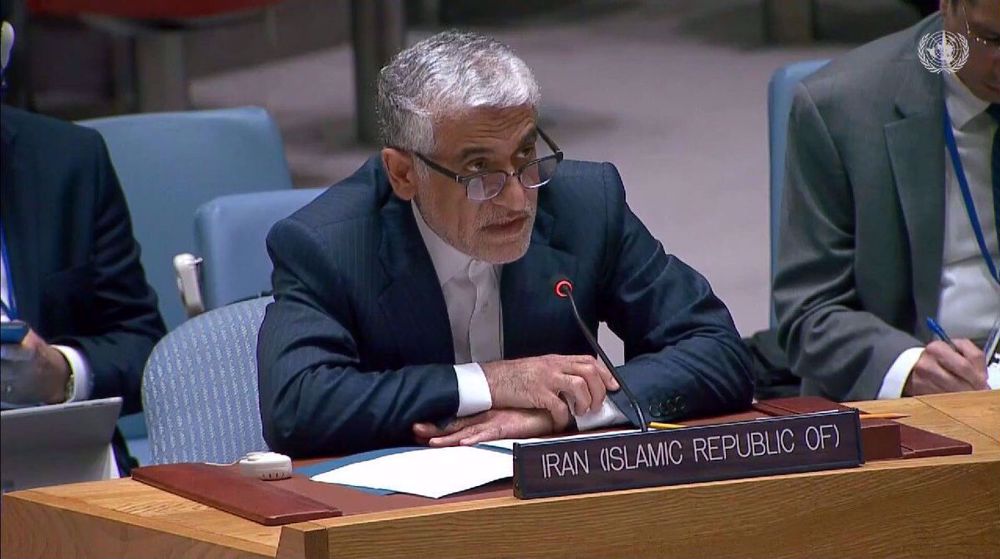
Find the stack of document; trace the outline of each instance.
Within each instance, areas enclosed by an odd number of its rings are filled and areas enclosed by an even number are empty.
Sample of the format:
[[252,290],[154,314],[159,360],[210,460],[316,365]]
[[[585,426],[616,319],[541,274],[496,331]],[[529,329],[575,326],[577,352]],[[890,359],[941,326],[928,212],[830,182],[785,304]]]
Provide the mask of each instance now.
[[513,476],[513,457],[508,453],[476,447],[447,447],[402,452],[348,465],[311,477],[314,481],[380,489],[434,498],[438,498],[470,489],[495,481]]

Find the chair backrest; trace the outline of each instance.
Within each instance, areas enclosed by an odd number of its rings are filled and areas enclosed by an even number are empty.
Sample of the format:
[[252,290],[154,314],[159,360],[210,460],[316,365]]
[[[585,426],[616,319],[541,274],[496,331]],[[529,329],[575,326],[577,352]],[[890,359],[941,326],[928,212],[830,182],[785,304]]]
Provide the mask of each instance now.
[[221,195],[242,192],[288,189],[292,186],[279,131],[265,110],[255,107],[233,109],[128,115],[84,121],[80,124],[99,130],[106,142],[130,209],[135,235],[142,248],[142,261],[148,280],[158,295],[161,313],[169,330],[182,322],[185,316],[178,294],[172,260],[177,253],[194,252],[193,234],[189,224],[198,206]]
[[[829,62],[828,60],[812,60],[789,64],[780,68],[772,75],[768,87],[768,121],[770,176],[770,266],[772,284],[776,268],[778,243],[780,231],[780,214],[782,191],[784,183],[786,146],[788,122],[796,84]],[[770,322],[773,328],[776,322],[772,301]]]
[[270,291],[272,265],[266,250],[266,237],[271,227],[279,220],[290,215],[317,197],[325,188],[297,189],[222,196],[202,205],[195,214],[195,240],[198,256],[203,258],[201,281],[202,298],[206,309],[216,308]]
[[213,310],[194,317],[166,335],[154,348],[144,371],[142,393],[150,444],[152,463],[201,462],[229,463],[251,451],[266,450],[259,411],[256,357],[257,335],[269,297],[262,297]]

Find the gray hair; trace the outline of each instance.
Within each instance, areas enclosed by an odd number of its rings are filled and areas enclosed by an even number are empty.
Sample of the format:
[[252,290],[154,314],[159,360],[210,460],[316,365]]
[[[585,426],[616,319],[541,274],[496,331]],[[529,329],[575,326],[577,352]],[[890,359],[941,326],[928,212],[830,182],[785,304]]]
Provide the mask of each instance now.
[[470,109],[485,107],[502,108],[529,105],[537,110],[540,98],[537,84],[531,71],[510,47],[494,39],[477,34],[452,30],[439,33],[419,42],[397,54],[380,72],[378,79],[377,111],[384,145],[426,153],[433,152],[435,145],[434,124],[447,115],[455,115]]

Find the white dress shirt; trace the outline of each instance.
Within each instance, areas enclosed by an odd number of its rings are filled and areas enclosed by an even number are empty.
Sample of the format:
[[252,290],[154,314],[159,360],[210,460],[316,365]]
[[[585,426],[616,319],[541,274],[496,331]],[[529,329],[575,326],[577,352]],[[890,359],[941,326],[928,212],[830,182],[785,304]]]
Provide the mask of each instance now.
[[[88,400],[91,393],[91,372],[89,364],[83,355],[76,348],[60,345],[51,345],[65,357],[71,369],[73,376],[73,385],[71,393],[67,395],[67,402]],[[13,308],[12,299],[16,302],[11,296],[11,282],[8,277],[9,271],[6,267],[7,262],[0,257],[0,299],[7,308]],[[0,307],[0,321],[5,322],[11,319]]]
[[[455,354],[455,372],[458,383],[459,401],[457,416],[462,417],[492,409],[492,398],[486,378],[480,364],[503,359],[503,342],[502,311],[500,299],[500,282],[501,266],[477,260],[457,250],[433,232],[423,219],[415,203],[411,205],[418,228],[429,253],[446,303]],[[577,426],[581,431],[626,422],[626,418],[610,399],[606,397],[600,409],[583,415],[575,415]]]
[[[951,338],[964,338],[985,342],[994,323],[1000,315],[1000,286],[991,275],[977,243],[950,155],[945,147],[945,196],[942,270],[937,321]],[[986,111],[990,103],[975,96],[956,75],[944,73],[945,99],[956,143],[988,249],[996,263],[1000,249],[997,240],[992,188],[991,150],[997,123]],[[879,399],[899,398],[913,368],[923,352],[924,347],[915,347],[902,352],[888,371],[878,394]],[[1000,388],[1000,379],[990,378],[991,388]]]

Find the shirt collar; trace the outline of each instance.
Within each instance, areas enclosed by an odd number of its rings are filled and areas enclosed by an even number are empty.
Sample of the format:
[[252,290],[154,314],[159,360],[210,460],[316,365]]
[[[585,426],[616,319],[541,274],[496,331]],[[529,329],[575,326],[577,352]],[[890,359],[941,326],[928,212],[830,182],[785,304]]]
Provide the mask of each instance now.
[[957,129],[962,129],[972,120],[986,111],[990,103],[979,98],[960,80],[957,75],[950,73],[944,73],[945,85],[945,97],[949,115],[953,126]]
[[463,271],[467,271],[473,258],[456,249],[441,238],[426,224],[416,204],[411,201],[411,207],[421,236],[430,256],[431,260],[441,286]]

